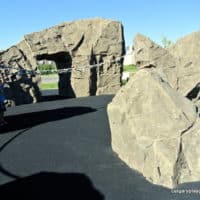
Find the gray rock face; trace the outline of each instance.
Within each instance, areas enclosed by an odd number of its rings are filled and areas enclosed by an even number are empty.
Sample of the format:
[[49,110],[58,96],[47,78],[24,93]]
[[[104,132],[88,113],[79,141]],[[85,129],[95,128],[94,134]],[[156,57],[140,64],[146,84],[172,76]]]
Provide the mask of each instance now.
[[112,144],[112,148],[127,165],[143,174],[150,182],[172,188],[181,183],[188,182],[196,180],[200,180],[199,169],[199,163],[200,157],[195,147],[199,146],[200,142],[199,121],[196,108],[191,101],[181,95],[168,84],[166,77],[161,76],[159,70],[152,68],[138,70],[125,86],[121,88],[107,108],[111,132]]
[[[0,54],[0,60],[2,64],[22,68],[35,70],[39,61],[44,60],[50,60],[55,62],[57,69],[70,68],[72,67],[79,68],[79,70],[73,69],[71,73],[65,74],[59,74],[59,94],[68,97],[75,97],[104,94],[115,94],[119,89],[121,85],[122,59],[115,62],[114,61],[125,53],[124,43],[123,28],[120,22],[103,19],[92,19],[90,20],[81,20],[68,23],[64,23],[39,32],[32,33],[24,36],[24,38],[20,43],[1,53]],[[89,68],[88,66],[99,63],[103,63],[102,65],[96,68]]]
[[135,53],[135,57],[138,67],[145,67],[145,65],[152,65],[159,69],[163,71],[167,78],[171,86],[177,90],[185,96],[189,95],[190,99],[192,99],[193,90],[197,91],[197,85],[200,81],[200,67],[199,69],[200,60],[199,56],[200,50],[200,32],[195,32],[181,39],[175,44],[171,47],[167,49],[165,49],[160,46],[156,44],[148,38],[140,34],[135,37],[134,43]]
[[35,103],[39,100],[41,95],[37,84],[40,80],[40,79],[37,75],[30,73],[23,73],[22,70],[19,74],[18,72],[18,68],[11,67],[9,68],[2,65],[0,65],[0,73],[1,79],[3,79],[5,83],[4,84],[4,90],[7,102],[7,106],[12,106],[29,103]]
[[168,49],[168,50],[178,61],[179,59],[178,72],[178,90],[182,92],[182,94],[186,96],[189,95],[190,99],[196,99],[195,92],[198,88],[198,84],[200,83],[200,53],[200,32],[195,32],[191,34],[182,38],[176,42],[177,43]]
[[134,40],[135,58],[137,67],[142,68],[148,67],[149,66],[153,66],[157,68],[160,71],[164,72],[165,75],[172,87],[177,88],[177,68],[176,59],[165,49],[158,45],[152,41],[147,37],[140,34],[137,34]]

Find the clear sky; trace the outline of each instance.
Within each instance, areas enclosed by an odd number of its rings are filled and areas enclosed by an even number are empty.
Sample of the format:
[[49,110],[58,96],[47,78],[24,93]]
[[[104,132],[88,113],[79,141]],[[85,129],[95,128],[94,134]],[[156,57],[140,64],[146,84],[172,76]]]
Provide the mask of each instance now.
[[1,0],[0,19],[0,23],[1,27],[0,32],[0,50],[7,48],[17,43],[22,40],[23,35],[44,29],[55,25],[61,23],[80,19],[84,19],[96,17],[101,17],[116,20],[122,22],[124,26],[124,30],[126,46],[131,45],[134,35],[139,32],[149,37],[157,43],[161,43],[162,36],[166,36],[169,40],[174,41],[183,36],[189,33],[200,30],[200,0],[122,0],[11,0],[13,1],[5,0]]

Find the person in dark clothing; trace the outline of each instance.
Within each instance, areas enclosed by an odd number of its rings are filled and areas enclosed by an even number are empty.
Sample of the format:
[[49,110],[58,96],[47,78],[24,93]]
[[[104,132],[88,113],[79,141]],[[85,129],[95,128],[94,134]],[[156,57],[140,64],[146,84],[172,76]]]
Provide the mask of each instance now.
[[4,120],[4,113],[6,110],[5,103],[4,103],[6,99],[5,97],[4,90],[4,83],[3,78],[0,74],[0,126],[2,126],[8,123]]

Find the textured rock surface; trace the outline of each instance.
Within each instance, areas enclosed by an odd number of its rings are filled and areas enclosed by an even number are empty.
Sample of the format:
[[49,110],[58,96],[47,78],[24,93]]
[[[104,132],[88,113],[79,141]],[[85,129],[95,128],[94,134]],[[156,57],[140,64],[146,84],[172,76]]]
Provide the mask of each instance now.
[[134,44],[136,65],[140,68],[144,68],[147,66],[151,66],[151,65],[157,68],[158,70],[163,71],[172,87],[177,88],[177,77],[178,75],[176,59],[165,49],[155,43],[149,38],[143,35],[139,34],[138,33],[134,39]]
[[37,75],[29,73],[22,73],[22,70],[20,74],[18,72],[18,68],[10,67],[12,68],[5,68],[5,66],[1,65],[0,66],[0,75],[1,77],[4,81],[4,90],[7,102],[7,106],[12,106],[29,103],[36,103],[40,98],[41,94],[40,92],[37,84],[40,80],[40,79]]
[[191,99],[195,99],[195,93],[192,97],[192,93],[196,91],[198,88],[198,83],[200,83],[200,36],[200,32],[195,32],[182,38],[176,42],[177,43],[168,49],[168,50],[178,61],[179,59],[178,72],[178,90],[182,92],[182,94],[187,95],[190,93],[190,97]]
[[[88,20],[81,20],[68,23],[64,23],[39,32],[36,32],[31,34],[25,35],[23,41],[0,54],[0,60],[1,64],[35,70],[39,61],[44,60],[51,60],[55,62],[58,69],[74,67],[83,67],[85,70],[72,70],[72,72],[67,74],[59,74],[59,91],[60,95],[68,97],[74,97],[115,93],[119,90],[121,83],[122,59],[117,62],[113,63],[116,58],[121,57],[124,53],[124,43],[123,28],[120,22],[103,19],[90,19]],[[103,62],[104,64],[97,68],[88,69],[86,66]]]
[[162,70],[165,74],[171,86],[177,90],[186,97],[190,92],[190,99],[192,99],[193,89],[197,90],[196,86],[200,81],[200,67],[199,69],[200,61],[199,55],[200,51],[200,32],[195,32],[181,39],[175,44],[171,47],[167,49],[162,48],[162,47],[156,44],[147,37],[140,34],[137,35],[134,40],[135,56],[136,62],[139,67],[144,67],[150,64]]
[[[108,106],[108,114],[111,131],[112,145],[113,150],[118,154],[120,158],[126,162],[130,167],[139,171],[150,181],[157,184],[172,188],[178,184],[195,180],[200,179],[200,176],[195,177],[199,172],[198,166],[200,157],[199,157],[195,144],[200,145],[199,132],[195,133],[198,128],[192,131],[192,127],[196,126],[198,119],[197,110],[191,101],[181,95],[169,85],[166,79],[159,74],[157,69],[152,68],[138,70],[125,86],[121,88],[112,101]],[[190,170],[193,170],[192,175]]]

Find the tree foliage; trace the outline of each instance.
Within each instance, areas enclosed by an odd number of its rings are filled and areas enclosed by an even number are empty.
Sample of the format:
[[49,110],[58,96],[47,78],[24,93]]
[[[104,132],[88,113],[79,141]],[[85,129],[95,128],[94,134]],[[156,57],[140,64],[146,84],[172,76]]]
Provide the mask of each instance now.
[[161,41],[164,48],[167,48],[173,44],[174,43],[165,36],[163,36],[162,39],[162,41]]

